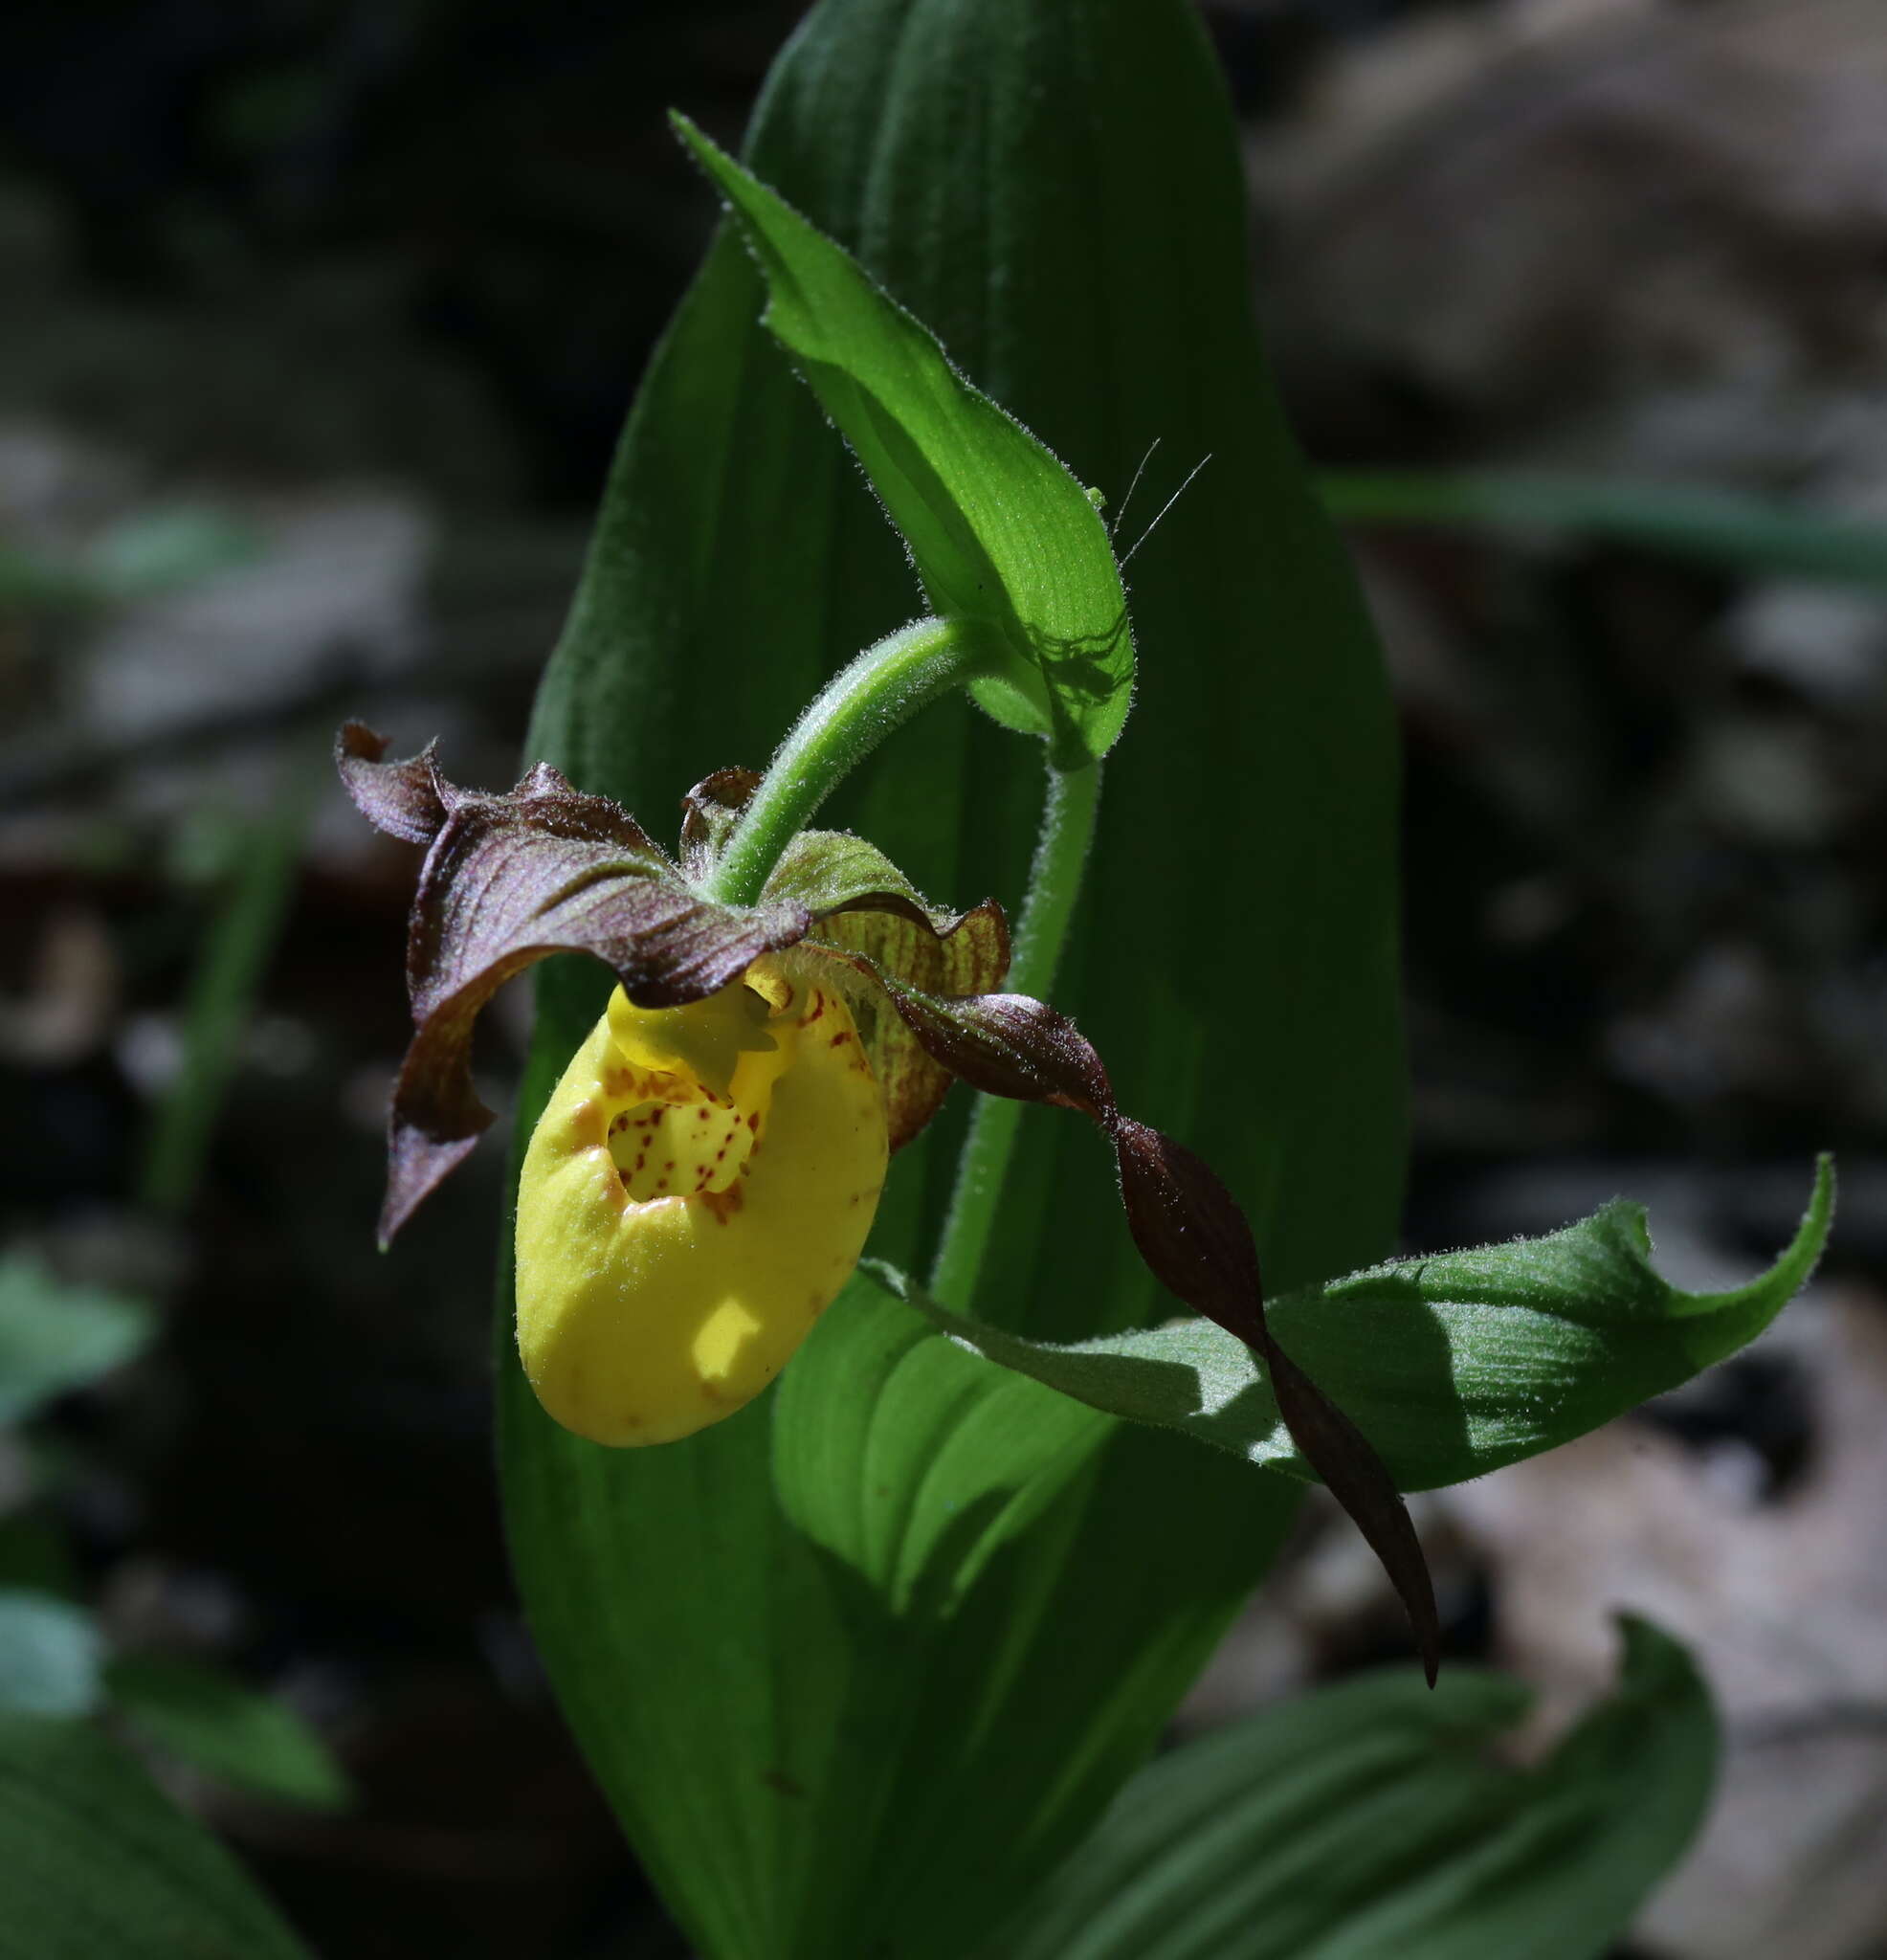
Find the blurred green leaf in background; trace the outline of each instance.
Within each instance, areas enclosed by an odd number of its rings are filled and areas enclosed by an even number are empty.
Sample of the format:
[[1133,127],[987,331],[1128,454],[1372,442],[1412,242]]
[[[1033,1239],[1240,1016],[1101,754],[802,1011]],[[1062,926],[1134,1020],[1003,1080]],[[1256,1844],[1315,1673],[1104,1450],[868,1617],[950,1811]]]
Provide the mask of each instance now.
[[1349,525],[1467,528],[1523,538],[1569,536],[1618,544],[1759,576],[1796,578],[1879,591],[1887,589],[1887,526],[1709,488],[1603,478],[1494,471],[1446,473],[1357,471],[1325,473],[1319,482],[1332,517]]
[[54,1594],[19,1588],[0,1589],[0,1709],[51,1717],[89,1714],[102,1699],[101,1669],[103,1644],[92,1614]]
[[137,1735],[225,1785],[286,1803],[324,1810],[344,1808],[352,1795],[348,1780],[322,1740],[284,1702],[236,1682],[219,1670],[179,1656],[128,1654],[109,1661],[103,1674],[106,1691]]
[[1141,1772],[1089,1840],[1006,1933],[977,1952],[976,1960],[1595,1960],[1698,1832],[1712,1788],[1718,1739],[1708,1693],[1681,1649],[1642,1620],[1626,1622],[1623,1680],[1543,1761],[1524,1770],[1500,1757],[1500,1740],[1526,1708],[1529,1691],[1511,1679],[1472,1669],[1451,1672],[1432,1694],[1408,1671],[1366,1676],[1303,1696],[1183,1748]]
[[56,555],[0,541],[0,604],[45,610],[115,605],[188,586],[257,556],[261,544],[255,528],[221,508],[193,503],[172,503],[135,512],[105,529],[79,554]]
[[284,761],[273,806],[257,819],[203,826],[215,832],[213,878],[217,886],[180,1015],[181,1054],[177,1073],[159,1097],[146,1144],[142,1179],[143,1200],[156,1212],[180,1213],[195,1193],[223,1103],[240,1064],[242,1047],[269,964],[278,947],[299,875],[315,781],[326,781],[326,757],[322,753],[320,775],[299,755]]
[[0,1839],[7,1847],[7,1893],[0,1923],[0,1955],[6,1960],[305,1960],[305,1950],[253,1887],[236,1863],[209,1834],[168,1803],[131,1758],[88,1724],[0,1712]]
[[142,1353],[155,1333],[155,1322],[144,1303],[103,1289],[75,1285],[56,1280],[45,1266],[26,1254],[14,1253],[0,1258],[0,1425],[14,1424],[56,1396],[87,1384]]

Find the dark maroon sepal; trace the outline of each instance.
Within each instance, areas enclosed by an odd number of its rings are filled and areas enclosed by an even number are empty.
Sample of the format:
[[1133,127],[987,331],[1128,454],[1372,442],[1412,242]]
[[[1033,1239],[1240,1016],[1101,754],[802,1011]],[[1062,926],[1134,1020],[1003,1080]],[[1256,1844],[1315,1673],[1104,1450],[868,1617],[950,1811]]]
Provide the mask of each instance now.
[[344,724],[336,739],[335,761],[344,785],[360,810],[377,829],[413,843],[429,845],[450,813],[450,799],[457,793],[439,774],[435,761],[436,743],[430,744],[418,756],[397,764],[383,761],[387,741],[361,723]]
[[629,814],[608,799],[578,791],[556,769],[539,764],[510,793],[493,794],[458,789],[439,775],[431,748],[408,762],[384,762],[385,741],[356,723],[342,730],[337,758],[344,781],[362,813],[384,831],[429,846],[410,915],[406,974],[415,1032],[396,1081],[388,1118],[388,1184],[379,1230],[383,1245],[471,1148],[494,1117],[476,1094],[469,1062],[477,1014],[504,982],[550,953],[588,953],[610,966],[631,999],[646,1008],[674,1007],[705,997],[738,977],[756,956],[796,945],[810,924],[806,908],[785,902],[740,909],[701,899]]

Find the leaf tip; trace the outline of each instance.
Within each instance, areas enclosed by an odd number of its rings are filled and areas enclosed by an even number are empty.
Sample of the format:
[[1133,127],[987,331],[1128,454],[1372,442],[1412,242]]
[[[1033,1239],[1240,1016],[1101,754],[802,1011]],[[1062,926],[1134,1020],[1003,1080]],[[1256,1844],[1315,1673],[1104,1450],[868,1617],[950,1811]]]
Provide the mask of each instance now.
[[1680,1695],[1698,1698],[1707,1706],[1710,1689],[1686,1645],[1652,1619],[1628,1610],[1615,1612],[1610,1617],[1620,1644],[1619,1694],[1654,1695],[1666,1699]]
[[1815,1178],[1809,1200],[1794,1237],[1768,1273],[1743,1291],[1774,1291],[1777,1296],[1771,1313],[1778,1310],[1809,1282],[1826,1249],[1835,1208],[1837,1183],[1833,1152],[1821,1151],[1815,1159]]
[[726,161],[725,154],[699,127],[689,116],[679,109],[671,107],[667,113],[669,126],[676,137],[692,155],[695,161],[714,176],[716,165]]

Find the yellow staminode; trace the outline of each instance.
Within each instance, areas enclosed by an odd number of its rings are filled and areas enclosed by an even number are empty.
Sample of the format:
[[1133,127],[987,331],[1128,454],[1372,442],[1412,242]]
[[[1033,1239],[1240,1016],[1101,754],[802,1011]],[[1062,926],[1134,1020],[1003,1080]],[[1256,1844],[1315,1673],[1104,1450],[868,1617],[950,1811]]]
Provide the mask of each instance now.
[[768,955],[718,993],[683,1008],[647,1012],[632,1006],[620,990],[565,1073],[535,1129],[521,1174],[517,1222],[517,1333],[523,1367],[543,1406],[563,1426],[603,1444],[631,1445],[673,1441],[735,1412],[774,1377],[853,1271],[871,1223],[887,1164],[887,1125],[877,1084],[843,998]]

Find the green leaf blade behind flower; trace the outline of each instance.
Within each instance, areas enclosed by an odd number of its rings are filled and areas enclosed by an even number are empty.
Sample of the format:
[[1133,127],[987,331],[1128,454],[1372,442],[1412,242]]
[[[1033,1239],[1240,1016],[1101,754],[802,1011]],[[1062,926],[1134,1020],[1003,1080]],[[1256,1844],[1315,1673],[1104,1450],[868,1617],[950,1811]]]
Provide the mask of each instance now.
[[[1565,1443],[1670,1390],[1755,1339],[1808,1280],[1828,1237],[1835,1191],[1832,1161],[1824,1158],[1798,1235],[1770,1269],[1743,1287],[1718,1294],[1687,1294],[1656,1275],[1642,1207],[1616,1200],[1587,1220],[1542,1238],[1396,1261],[1269,1302],[1272,1334],[1362,1431],[1405,1492],[1463,1481]],[[877,1278],[954,1341],[1107,1414],[1177,1431],[1257,1465],[1303,1479],[1312,1475],[1286,1430],[1262,1367],[1244,1343],[1206,1320],[1188,1320],[1066,1347],[1034,1342],[950,1312],[888,1267],[876,1268]]]
[[[1189,0],[821,0],[774,71],[749,138],[752,167],[933,327],[967,375],[1118,501],[1152,439],[1164,442],[1141,493],[1154,510],[1203,455],[1213,460],[1132,566],[1141,664],[1132,734],[1111,753],[1094,862],[1055,993],[1098,1045],[1122,1105],[1193,1147],[1250,1207],[1267,1274],[1286,1287],[1352,1268],[1390,1248],[1400,1198],[1403,1086],[1396,1004],[1393,729],[1377,654],[1348,569],[1309,490],[1266,378],[1247,285],[1243,189],[1222,86]],[[825,1960],[892,1942],[903,1960],[958,1960],[1028,1881],[1058,1860],[1145,1753],[1288,1527],[1298,1491],[1178,1437],[1123,1425],[1023,1535],[996,1548],[946,1627],[847,1615],[880,1583],[789,1520],[774,1488],[779,1395],[672,1449],[610,1454],[557,1432],[533,1403],[511,1352],[509,1282],[502,1282],[500,1388],[507,1514],[523,1599],[566,1715],[669,1904],[711,1960]],[[542,685],[527,750],[655,822],[690,781],[766,755],[827,677],[912,613],[911,570],[843,446],[759,323],[765,284],[731,229],[716,244],[636,397],[570,621]],[[936,895],[1020,898],[1042,798],[1013,736],[952,702],[890,739],[830,806]],[[1103,1147],[1062,1111],[1027,1109],[976,1312],[1058,1340],[1169,1312],[1133,1254]],[[873,1240],[883,1256],[921,1267],[947,1204],[962,1091],[897,1162]],[[607,977],[566,961],[544,968],[523,1133],[607,995]],[[961,1696],[980,1696],[978,1784],[1016,1794],[988,1805],[946,1789],[933,1769]],[[904,1501],[857,1457],[826,1459],[827,1503],[868,1515]],[[855,1716],[921,1681],[931,1703],[923,1729],[888,1736]],[[1028,1615],[995,1583],[1007,1560],[1035,1575]],[[859,1378],[850,1365],[823,1378],[835,1414]],[[1060,1692],[1077,1650],[1083,1695]]]
[[725,198],[768,283],[765,323],[794,358],[824,408],[851,445],[909,551],[935,612],[982,630],[1002,665],[970,684],[974,697],[998,722],[1020,732],[1050,735],[1059,766],[1072,768],[1105,754],[1121,732],[1130,703],[1135,651],[1124,593],[1106,527],[1082,486],[1039,441],[954,368],[935,335],[867,277],[855,260],[678,116],[676,128]]
[[1595,1960],[1624,1929],[1651,1888],[1677,1860],[1702,1820],[1714,1776],[1718,1739],[1708,1694],[1681,1648],[1646,1623],[1627,1619],[1622,1682],[1542,1764],[1518,1770],[1490,1752],[1530,1699],[1519,1682],[1469,1670],[1450,1674],[1432,1694],[1406,1674],[1367,1676],[1297,1699],[1181,1748],[1143,1771],[1091,1838],[1010,1927],[974,1960]]

